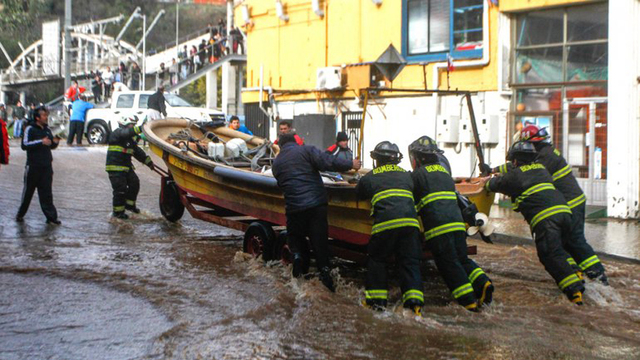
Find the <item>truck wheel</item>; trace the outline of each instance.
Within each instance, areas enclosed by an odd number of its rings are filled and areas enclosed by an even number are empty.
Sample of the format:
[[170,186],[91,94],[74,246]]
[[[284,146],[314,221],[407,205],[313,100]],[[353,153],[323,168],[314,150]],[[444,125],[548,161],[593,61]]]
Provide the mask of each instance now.
[[275,233],[270,225],[262,222],[252,222],[245,233],[243,244],[243,251],[252,255],[255,257],[262,255],[264,261],[270,261],[273,257],[273,247],[275,240]]
[[159,205],[161,213],[165,219],[171,222],[176,222],[183,216],[185,208],[180,199],[179,190],[173,181],[167,179],[163,184],[161,191],[159,202]]
[[109,132],[105,123],[101,122],[94,122],[90,124],[87,130],[87,139],[90,144],[106,144],[108,139]]

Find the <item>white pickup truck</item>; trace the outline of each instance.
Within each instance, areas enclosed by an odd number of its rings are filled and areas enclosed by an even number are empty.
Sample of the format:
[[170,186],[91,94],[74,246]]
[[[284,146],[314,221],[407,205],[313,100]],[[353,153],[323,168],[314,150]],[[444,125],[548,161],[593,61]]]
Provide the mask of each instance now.
[[[87,111],[85,125],[85,133],[90,144],[102,144],[106,143],[110,132],[118,128],[118,122],[122,117],[136,115],[139,119],[140,123],[144,120],[148,112],[147,105],[148,99],[155,92],[149,91],[125,91],[121,92],[116,92],[112,95],[111,102],[102,107],[99,105],[95,108]],[[224,113],[215,110],[195,107],[175,94],[165,93],[167,117],[185,118],[197,121],[216,121],[225,119]]]

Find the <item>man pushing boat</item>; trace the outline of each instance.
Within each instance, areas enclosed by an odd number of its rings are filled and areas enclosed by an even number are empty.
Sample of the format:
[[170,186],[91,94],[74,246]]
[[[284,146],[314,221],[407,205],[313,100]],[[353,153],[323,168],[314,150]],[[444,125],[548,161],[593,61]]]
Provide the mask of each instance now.
[[321,282],[331,291],[335,291],[329,265],[328,232],[327,207],[328,199],[319,171],[346,171],[360,168],[361,162],[357,159],[351,161],[331,156],[312,146],[299,145],[292,133],[279,135],[280,152],[274,161],[272,169],[273,174],[284,194],[288,237],[288,244],[293,254],[293,276],[298,277],[307,271],[309,265],[304,247],[305,237],[309,238],[315,256]]

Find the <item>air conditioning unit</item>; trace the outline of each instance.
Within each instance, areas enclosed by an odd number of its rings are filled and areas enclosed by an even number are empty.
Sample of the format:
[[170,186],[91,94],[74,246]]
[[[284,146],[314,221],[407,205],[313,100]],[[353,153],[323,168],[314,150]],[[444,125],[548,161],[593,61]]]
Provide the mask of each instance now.
[[320,68],[317,70],[317,74],[316,89],[321,90],[332,90],[339,89],[343,87],[342,80],[342,71],[340,67],[328,67],[324,68]]

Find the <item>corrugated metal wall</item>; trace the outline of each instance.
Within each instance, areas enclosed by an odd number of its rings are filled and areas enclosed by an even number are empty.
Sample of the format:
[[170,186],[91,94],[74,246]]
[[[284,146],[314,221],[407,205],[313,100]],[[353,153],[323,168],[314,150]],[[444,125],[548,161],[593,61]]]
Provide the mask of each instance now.
[[259,107],[259,103],[249,103],[244,105],[245,121],[245,125],[248,129],[252,131],[254,135],[265,138],[269,138],[269,119]]

